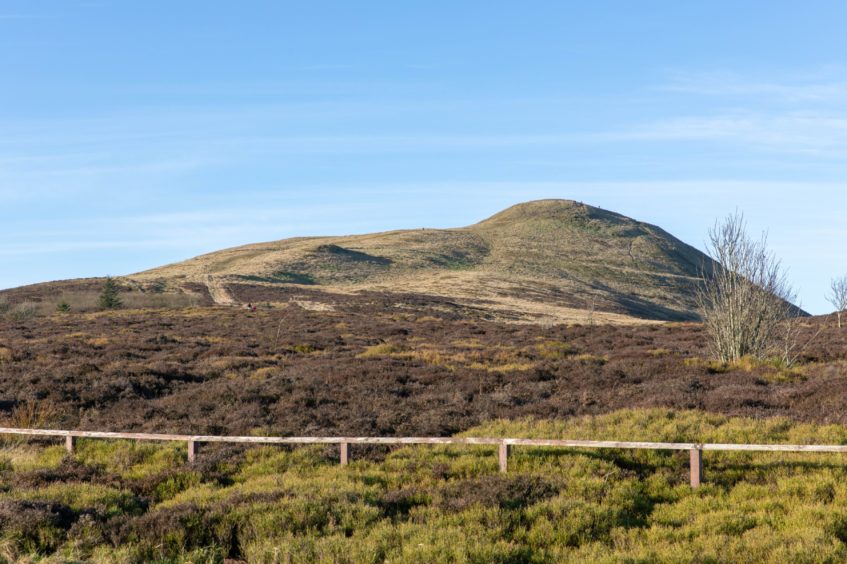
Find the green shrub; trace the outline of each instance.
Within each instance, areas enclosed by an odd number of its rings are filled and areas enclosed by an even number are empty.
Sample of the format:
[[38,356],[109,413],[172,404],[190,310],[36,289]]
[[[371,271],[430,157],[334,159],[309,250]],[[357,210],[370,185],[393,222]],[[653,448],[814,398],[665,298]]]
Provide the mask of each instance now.
[[[227,558],[255,561],[379,562],[738,561],[845,561],[847,554],[847,469],[838,455],[710,452],[706,455],[706,484],[697,491],[688,487],[688,454],[672,452],[514,447],[507,475],[499,475],[493,446],[419,445],[396,449],[378,461],[355,457],[348,467],[340,467],[318,446],[292,448],[258,447],[221,459],[214,449],[201,450],[196,465],[184,465],[184,445],[136,444],[129,441],[81,440],[74,459],[64,458],[61,446],[34,451],[35,445],[7,449],[2,471],[6,491],[0,492],[0,555],[14,555],[10,560],[49,556],[57,560],[219,562]],[[698,412],[657,409],[621,411],[601,416],[551,420],[490,421],[462,435],[677,442],[812,443],[847,444],[847,429],[841,426],[801,424],[783,419],[742,419]]]

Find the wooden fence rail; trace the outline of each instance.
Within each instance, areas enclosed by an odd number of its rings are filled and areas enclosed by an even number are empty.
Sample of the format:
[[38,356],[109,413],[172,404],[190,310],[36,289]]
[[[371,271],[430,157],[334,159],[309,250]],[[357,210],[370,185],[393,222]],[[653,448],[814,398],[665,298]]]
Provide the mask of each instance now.
[[339,444],[339,464],[348,465],[350,444],[387,445],[413,445],[418,444],[441,445],[480,445],[497,446],[499,468],[502,473],[508,470],[508,458],[512,447],[542,447],[604,449],[690,451],[690,485],[695,488],[701,485],[703,478],[703,451],[787,452],[808,453],[847,453],[847,445],[788,445],[630,442],[545,439],[429,437],[270,437],[191,435],[33,429],[6,428],[0,427],[0,435],[19,435],[64,438],[67,451],[73,454],[77,438],[184,442],[187,446],[187,460],[194,463],[197,455],[197,445],[205,443],[273,444],[284,445],[325,444]]

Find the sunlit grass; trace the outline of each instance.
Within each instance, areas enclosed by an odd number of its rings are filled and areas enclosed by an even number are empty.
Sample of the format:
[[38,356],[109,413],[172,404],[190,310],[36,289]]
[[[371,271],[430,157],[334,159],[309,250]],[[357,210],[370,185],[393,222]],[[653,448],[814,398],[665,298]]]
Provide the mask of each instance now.
[[[64,459],[63,448],[18,444],[0,451],[4,490],[0,494],[0,518],[4,522],[0,557],[9,560],[53,554],[66,560],[207,562],[234,556],[252,562],[314,561],[318,562],[663,561],[844,561],[847,549],[847,458],[833,454],[705,453],[705,485],[697,491],[689,488],[686,452],[567,449],[519,447],[512,450],[507,476],[499,475],[494,446],[422,445],[391,449],[380,459],[364,459],[353,448],[351,465],[342,468],[329,447],[259,447],[217,458],[214,450],[200,450],[198,466],[185,463],[184,445],[81,440],[73,460]],[[556,420],[491,421],[462,434],[472,436],[687,442],[808,443],[847,444],[847,430],[839,426],[802,424],[780,419],[752,420],[696,412],[659,410],[625,410],[603,416]],[[79,480],[79,468],[95,470],[92,479]]]

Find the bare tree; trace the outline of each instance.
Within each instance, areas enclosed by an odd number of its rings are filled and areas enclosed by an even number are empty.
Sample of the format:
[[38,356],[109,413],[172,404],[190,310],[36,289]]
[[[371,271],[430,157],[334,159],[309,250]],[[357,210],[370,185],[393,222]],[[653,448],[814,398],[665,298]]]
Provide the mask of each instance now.
[[847,309],[847,275],[837,278],[836,278],[831,281],[831,288],[830,292],[827,296],[827,300],[832,304],[836,311],[837,317],[837,324],[838,328],[842,328],[842,321],[841,317],[843,312]]
[[737,212],[714,224],[709,233],[708,253],[717,262],[708,269],[704,268],[703,281],[698,297],[702,316],[711,341],[712,352],[722,362],[732,362],[746,356],[762,358],[770,354],[779,354],[788,363],[795,355],[796,323],[788,323],[801,312],[792,303],[797,297],[779,260],[767,249],[767,238],[764,234],[757,241],[748,235],[743,214]]

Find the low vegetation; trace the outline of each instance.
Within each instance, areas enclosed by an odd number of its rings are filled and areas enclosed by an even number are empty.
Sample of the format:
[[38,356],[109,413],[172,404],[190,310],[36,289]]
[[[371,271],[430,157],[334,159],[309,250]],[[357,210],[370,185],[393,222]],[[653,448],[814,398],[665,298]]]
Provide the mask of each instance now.
[[[447,561],[465,562],[664,561],[841,561],[847,557],[847,466],[841,455],[707,453],[705,487],[692,491],[687,484],[687,453],[569,450],[518,448],[512,452],[509,474],[500,476],[492,447],[407,447],[389,451],[354,449],[350,467],[339,467],[333,448],[203,448],[195,465],[185,463],[184,446],[81,440],[73,457],[66,456],[59,445],[9,443],[0,454],[0,524],[0,556],[9,561],[50,556],[58,560],[220,562],[227,558],[259,562],[316,561],[320,562]],[[463,433],[469,436],[555,437],[673,441],[830,443],[847,445],[847,431],[843,427],[798,424],[782,419],[755,420],[670,410],[625,410],[603,416],[558,420],[493,421]]]
[[[236,308],[130,309],[126,291],[123,309],[87,312],[76,309],[0,324],[0,420],[9,420],[21,405],[46,402],[53,407],[45,424],[65,428],[201,433],[326,433],[451,435],[493,418],[552,418],[601,413],[628,407],[695,408],[732,415],[763,417],[782,415],[800,420],[847,422],[847,414],[839,407],[847,393],[847,333],[820,319],[806,321],[803,330],[812,334],[824,329],[798,364],[789,368],[778,361],[745,359],[732,363],[711,362],[701,326],[691,324],[630,326],[518,325],[484,320],[442,300],[384,294],[328,295],[298,290],[251,300],[261,306],[254,312]],[[305,309],[300,303],[325,303],[326,310]]]
[[[570,324],[522,325],[486,320],[487,312],[435,297],[378,293],[324,294],[318,290],[228,286],[238,301],[260,304],[257,310],[199,307],[133,310],[130,300],[168,295],[165,288],[121,288],[122,309],[100,311],[96,306],[100,282],[52,298],[66,301],[69,311],[41,300],[37,314],[13,319],[8,312],[29,297],[19,292],[0,324],[0,423],[9,426],[216,434],[309,435],[470,435],[668,441],[847,443],[847,434],[842,406],[847,395],[847,334],[829,320],[806,319],[800,330],[817,337],[796,365],[746,357],[733,362],[712,362],[702,327],[694,324],[623,326]],[[839,561],[847,558],[847,481],[841,455],[706,454],[706,487],[694,492],[688,486],[687,453],[515,449],[508,475],[500,475],[492,447],[351,447],[352,465],[339,468],[335,447],[266,448],[202,445],[196,464],[187,464],[185,446],[82,440],[72,458],[54,441],[29,442],[7,437],[0,447],[0,560],[139,562],[433,561],[504,562],[711,560]],[[74,295],[93,296],[95,307],[88,311]]]

